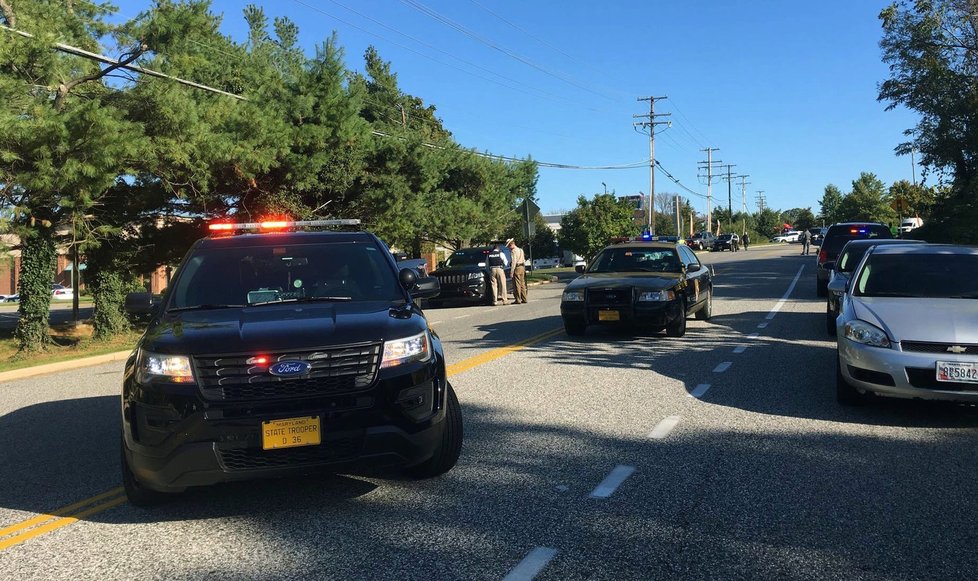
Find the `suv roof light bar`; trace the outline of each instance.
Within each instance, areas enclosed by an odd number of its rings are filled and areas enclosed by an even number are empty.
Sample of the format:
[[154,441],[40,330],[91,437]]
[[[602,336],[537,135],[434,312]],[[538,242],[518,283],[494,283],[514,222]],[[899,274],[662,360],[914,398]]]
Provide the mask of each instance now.
[[279,220],[258,222],[240,223],[227,222],[213,223],[208,225],[209,231],[230,232],[244,230],[271,230],[293,228],[323,226],[358,226],[362,223],[359,219],[334,219],[328,220],[286,221]]

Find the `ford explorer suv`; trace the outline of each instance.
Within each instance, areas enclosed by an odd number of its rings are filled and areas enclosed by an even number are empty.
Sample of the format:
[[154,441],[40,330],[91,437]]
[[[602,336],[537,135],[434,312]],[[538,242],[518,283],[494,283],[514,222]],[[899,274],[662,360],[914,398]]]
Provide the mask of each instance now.
[[129,501],[137,505],[155,504],[186,488],[230,481],[302,475],[312,471],[347,472],[397,466],[416,478],[434,477],[451,469],[459,456],[463,437],[460,405],[447,379],[443,347],[416,301],[438,294],[437,279],[420,277],[417,268],[399,268],[383,241],[364,231],[309,231],[313,228],[357,225],[358,221],[311,221],[282,224],[211,224],[213,235],[197,241],[188,251],[162,299],[142,292],[127,296],[127,311],[150,314],[149,325],[126,363],[122,388],[122,479]]

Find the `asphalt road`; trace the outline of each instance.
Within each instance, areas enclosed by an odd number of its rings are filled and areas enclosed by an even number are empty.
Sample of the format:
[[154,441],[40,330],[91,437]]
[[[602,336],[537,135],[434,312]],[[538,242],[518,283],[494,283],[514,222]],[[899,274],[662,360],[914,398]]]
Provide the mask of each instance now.
[[814,257],[800,257],[792,246],[700,256],[715,267],[717,286],[712,322],[690,321],[686,337],[678,339],[590,328],[584,338],[570,338],[559,330],[560,283],[531,287],[528,305],[432,309],[428,314],[443,341],[465,417],[466,440],[459,466],[442,478],[420,482],[397,478],[326,476],[217,486],[193,491],[150,511],[121,502],[118,460],[118,363],[0,385],[0,578],[5,579],[574,579],[906,579],[973,578],[978,570],[976,456],[978,414],[970,408],[884,401],[865,408],[841,408],[834,400],[834,345],[824,334],[824,304],[815,298]]
[[[52,300],[49,312],[49,321],[51,325],[58,325],[69,322],[73,320],[72,301]],[[19,316],[17,303],[0,303],[0,329],[9,330],[16,328]],[[92,316],[93,308],[92,304],[88,302],[82,304],[79,308],[79,320],[84,320]]]

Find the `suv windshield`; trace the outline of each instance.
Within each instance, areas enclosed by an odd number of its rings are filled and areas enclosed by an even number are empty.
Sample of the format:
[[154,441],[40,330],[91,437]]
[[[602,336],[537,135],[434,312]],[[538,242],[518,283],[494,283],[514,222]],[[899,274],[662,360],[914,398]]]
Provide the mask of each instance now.
[[453,252],[445,261],[445,267],[474,266],[485,266],[489,250],[483,249],[464,249]]
[[402,298],[395,276],[384,253],[375,246],[361,243],[318,243],[198,249],[184,264],[174,281],[168,310],[200,307],[213,308],[254,305],[275,302],[309,300],[373,300],[394,301]]
[[614,248],[603,250],[594,260],[591,268],[586,272],[593,273],[630,272],[681,272],[681,262],[675,250],[670,248]]

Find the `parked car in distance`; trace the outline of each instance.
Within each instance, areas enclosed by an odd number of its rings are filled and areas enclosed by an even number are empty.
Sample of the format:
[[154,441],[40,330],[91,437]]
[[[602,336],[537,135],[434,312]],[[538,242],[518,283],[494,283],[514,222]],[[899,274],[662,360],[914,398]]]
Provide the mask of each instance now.
[[800,234],[800,231],[791,230],[775,236],[771,240],[772,243],[791,243],[798,242]]
[[19,294],[15,293],[16,294],[0,295],[0,302],[19,302]]
[[836,319],[839,313],[842,294],[844,294],[852,272],[858,265],[867,250],[874,246],[889,244],[921,244],[922,242],[913,240],[893,239],[865,239],[861,240],[852,240],[846,243],[835,262],[826,262],[825,267],[831,272],[827,288],[826,315],[826,329],[829,335],[834,336],[836,332]]
[[[449,301],[492,305],[495,299],[492,295],[490,282],[491,270],[488,264],[488,257],[494,246],[481,246],[479,247],[463,248],[455,251],[430,274],[440,282],[440,293],[437,298],[429,300],[429,306],[440,306]],[[511,278],[510,268],[504,268],[508,294],[512,294],[514,290]],[[507,264],[511,261],[511,252],[506,246],[500,245],[502,252],[505,256]]]
[[827,230],[827,227],[815,227],[808,229],[812,237],[811,240],[811,244],[816,245],[820,245],[822,241]]
[[837,400],[844,405],[862,404],[869,395],[978,403],[978,247],[905,243],[901,245],[877,245],[869,248],[853,274],[837,322]]
[[842,249],[849,240],[858,239],[893,239],[890,229],[884,223],[846,222],[831,225],[828,229],[822,242],[816,261],[816,293],[818,297],[825,297],[827,293],[827,287],[830,271],[824,266],[826,262],[834,262]]
[[51,283],[52,298],[56,300],[71,300],[73,297],[73,291],[70,287],[66,287],[60,284]]
[[739,243],[739,236],[736,234],[721,234],[716,238],[712,247],[711,248],[712,251],[718,251],[729,250],[734,251]]
[[712,232],[706,231],[696,233],[691,237],[686,240],[687,246],[696,250],[712,249],[712,248],[717,237]]

